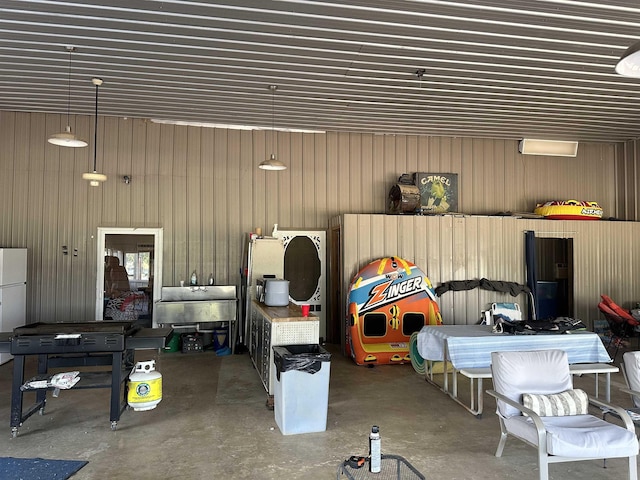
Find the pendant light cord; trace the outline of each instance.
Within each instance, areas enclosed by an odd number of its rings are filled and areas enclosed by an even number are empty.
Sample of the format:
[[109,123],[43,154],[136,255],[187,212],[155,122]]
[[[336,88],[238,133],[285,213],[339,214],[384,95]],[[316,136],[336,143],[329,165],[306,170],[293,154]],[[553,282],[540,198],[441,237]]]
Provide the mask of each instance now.
[[276,86],[278,85],[271,85],[270,88],[272,92],[272,140],[274,144],[274,154],[277,154],[277,137],[275,133],[275,92],[278,87]]
[[68,48],[69,54],[69,58],[68,79],[68,95],[67,116],[67,125],[70,125],[70,108],[71,86],[71,60],[72,52],[73,52],[75,48],[74,47],[70,47]]
[[97,83],[95,86],[95,114],[94,137],[94,151],[93,172],[96,173],[97,146],[98,114],[98,92],[99,86]]

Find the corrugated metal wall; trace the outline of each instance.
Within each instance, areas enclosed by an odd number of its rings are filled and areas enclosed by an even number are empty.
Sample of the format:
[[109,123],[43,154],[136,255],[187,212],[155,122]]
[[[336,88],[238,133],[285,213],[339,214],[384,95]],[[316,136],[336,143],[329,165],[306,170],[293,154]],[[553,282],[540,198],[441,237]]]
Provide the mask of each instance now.
[[[636,279],[640,268],[640,253],[633,245],[640,236],[640,222],[563,221],[520,219],[513,217],[467,216],[401,216],[379,215],[343,215],[332,220],[332,224],[340,224],[342,229],[343,255],[343,305],[345,305],[349,284],[358,271],[369,262],[385,256],[398,256],[416,264],[426,273],[434,286],[447,281],[485,278],[526,284],[525,251],[525,231],[534,231],[537,237],[558,238],[572,238],[574,247],[574,288],[575,316],[590,326],[599,317],[597,307],[601,294],[607,294],[620,304],[628,308],[640,300]],[[525,309],[528,300],[524,297],[514,298],[504,294],[477,289],[469,291],[445,293],[438,301],[445,324],[475,324],[480,318],[480,311],[495,301],[516,301]]]
[[[344,213],[384,213],[389,190],[400,174],[422,171],[459,173],[460,211],[483,215],[500,211],[531,211],[537,201],[561,198],[575,198],[599,201],[608,215],[615,211],[615,144],[581,144],[577,158],[529,157],[518,155],[516,141],[483,139],[334,133],[321,134],[277,133],[278,157],[290,167],[285,172],[264,172],[256,166],[271,153],[271,131],[244,131],[154,124],[141,119],[100,118],[98,138],[98,169],[110,177],[100,188],[91,188],[80,176],[92,167],[93,118],[85,116],[70,116],[72,130],[91,143],[84,149],[61,148],[47,144],[46,137],[65,128],[67,116],[32,113],[0,112],[0,247],[29,247],[29,318],[33,321],[82,321],[93,317],[97,227],[164,227],[163,284],[173,285],[195,268],[204,275],[212,271],[218,283],[238,284],[244,235],[258,226],[268,233],[276,222],[283,228],[327,228],[331,218]],[[469,271],[453,271],[459,279],[474,270],[497,269],[501,275],[511,273],[499,253],[514,247],[497,233],[478,227],[479,220],[443,219],[439,235],[465,227],[469,232],[452,244],[443,242],[443,251],[425,250],[420,253],[433,266],[442,255],[470,263]],[[396,231],[376,231],[371,240],[371,256],[383,251],[382,245],[398,235]],[[428,232],[425,225],[397,240],[406,251]],[[487,232],[502,249],[489,248],[479,238]],[[124,174],[132,177],[130,186],[121,181]],[[70,255],[62,255],[62,246],[68,246]],[[411,218],[392,220],[411,223]],[[361,235],[372,233],[364,226]]]
[[625,142],[622,148],[617,148],[618,152],[616,156],[616,163],[618,171],[618,184],[616,200],[619,206],[620,218],[636,221],[640,220],[640,193],[638,189],[640,185],[640,140],[632,140],[634,141]]

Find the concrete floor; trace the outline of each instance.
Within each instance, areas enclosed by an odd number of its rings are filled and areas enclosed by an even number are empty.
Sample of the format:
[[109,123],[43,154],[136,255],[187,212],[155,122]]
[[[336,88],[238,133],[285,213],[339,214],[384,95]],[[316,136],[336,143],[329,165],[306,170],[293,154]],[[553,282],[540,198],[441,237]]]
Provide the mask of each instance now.
[[[156,357],[158,370],[163,374],[163,399],[156,409],[148,412],[124,411],[116,431],[110,430],[108,391],[103,389],[62,391],[58,398],[48,397],[45,415],[35,415],[25,422],[15,439],[11,438],[9,425],[11,362],[0,367],[0,415],[7,430],[0,437],[0,450],[3,456],[88,460],[88,464],[74,476],[73,480],[98,479],[325,479],[336,478],[337,467],[350,455],[366,455],[368,448],[368,434],[372,425],[380,425],[383,453],[401,455],[429,479],[538,479],[535,450],[511,438],[501,459],[494,456],[499,434],[499,427],[492,400],[485,394],[485,413],[482,419],[475,418],[418,375],[410,365],[360,367],[341,355],[337,346],[327,346],[332,353],[327,432],[284,436],[276,425],[273,412],[265,407],[266,393],[247,354],[217,357],[211,352],[195,354],[139,352],[138,360]],[[554,465],[550,467],[550,479],[626,479],[626,460],[612,459],[604,470],[599,460]],[[614,402],[630,407],[630,398],[617,390],[624,383],[620,373],[613,376],[612,396]],[[593,393],[593,377],[576,378],[576,386]],[[460,392],[468,394],[467,384],[461,379]]]

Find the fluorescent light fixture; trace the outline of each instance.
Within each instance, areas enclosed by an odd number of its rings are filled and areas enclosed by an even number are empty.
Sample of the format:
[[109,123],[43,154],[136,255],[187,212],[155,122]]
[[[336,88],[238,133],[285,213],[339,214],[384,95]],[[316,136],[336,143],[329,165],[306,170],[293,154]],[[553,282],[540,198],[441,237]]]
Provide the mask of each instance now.
[[640,77],[640,42],[637,42],[626,50],[616,65],[615,70],[619,75],[630,77]]
[[[192,126],[208,128],[219,128],[245,130],[272,130],[271,127],[231,124],[223,124],[203,122],[182,121],[178,120],[156,119],[150,119],[151,123],[165,124],[169,124],[185,126]],[[323,130],[305,129],[291,128],[275,128],[276,131],[290,132],[295,133],[327,133]]]
[[575,157],[577,154],[578,142],[570,141],[560,141],[531,139],[522,139],[519,143],[519,153],[527,155],[565,156],[570,157]]

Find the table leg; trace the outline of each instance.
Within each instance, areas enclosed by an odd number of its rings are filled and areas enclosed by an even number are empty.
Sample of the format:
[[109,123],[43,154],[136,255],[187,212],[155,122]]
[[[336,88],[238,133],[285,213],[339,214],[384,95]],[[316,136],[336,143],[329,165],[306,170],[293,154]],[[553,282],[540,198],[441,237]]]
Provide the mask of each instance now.
[[443,347],[443,390],[447,393],[449,393],[448,386],[448,365],[447,360],[448,352],[447,343],[445,339]]

